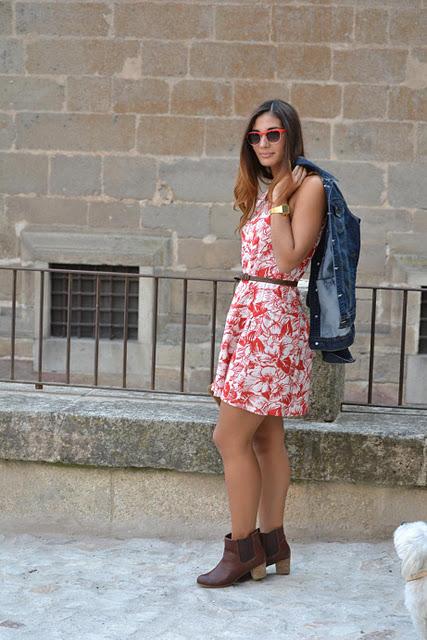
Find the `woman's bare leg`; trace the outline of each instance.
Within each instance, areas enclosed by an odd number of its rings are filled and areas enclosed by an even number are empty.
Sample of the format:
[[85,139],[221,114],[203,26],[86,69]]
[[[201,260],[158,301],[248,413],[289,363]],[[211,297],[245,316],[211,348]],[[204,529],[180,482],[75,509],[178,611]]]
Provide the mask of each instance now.
[[234,539],[247,537],[256,527],[257,513],[261,490],[261,472],[252,445],[252,439],[255,432],[265,417],[230,405],[221,400],[218,421],[213,433],[213,440],[219,451],[223,461],[225,479],[231,516],[232,538]]
[[284,441],[283,418],[278,416],[265,416],[263,421],[255,433],[253,439],[253,448],[261,471],[262,485],[259,506],[259,527],[262,532],[267,532],[283,524],[286,495],[289,487],[291,472],[287,450]]

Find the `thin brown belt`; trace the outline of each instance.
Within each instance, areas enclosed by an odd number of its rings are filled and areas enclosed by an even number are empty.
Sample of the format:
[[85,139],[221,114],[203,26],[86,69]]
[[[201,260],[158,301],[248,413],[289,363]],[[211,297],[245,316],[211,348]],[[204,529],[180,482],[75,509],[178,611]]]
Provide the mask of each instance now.
[[298,281],[285,280],[283,279],[267,278],[251,275],[247,273],[241,273],[243,275],[234,277],[235,280],[253,280],[265,282],[270,282],[276,284],[280,284],[288,286],[295,287],[298,285]]

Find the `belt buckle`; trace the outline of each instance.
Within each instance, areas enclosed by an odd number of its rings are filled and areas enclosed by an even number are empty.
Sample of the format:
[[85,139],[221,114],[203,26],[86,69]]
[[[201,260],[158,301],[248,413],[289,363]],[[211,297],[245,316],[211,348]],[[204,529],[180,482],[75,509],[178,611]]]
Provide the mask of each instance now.
[[250,274],[244,273],[243,275],[242,273],[241,279],[244,280],[249,280],[250,276]]

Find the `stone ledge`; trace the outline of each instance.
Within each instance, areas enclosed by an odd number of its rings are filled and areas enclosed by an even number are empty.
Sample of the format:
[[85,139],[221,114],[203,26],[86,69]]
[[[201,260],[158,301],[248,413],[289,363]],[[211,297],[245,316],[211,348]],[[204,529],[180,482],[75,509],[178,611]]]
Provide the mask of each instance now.
[[[217,404],[210,398],[180,395],[46,386],[40,392],[23,384],[3,383],[0,387],[0,459],[18,461],[46,462],[116,468],[152,468],[216,474],[222,473],[222,461],[211,437],[218,413]],[[396,411],[392,413],[370,412],[342,412],[335,422],[309,422],[293,418],[285,420],[285,435],[291,462],[293,480],[330,481],[409,487],[427,487],[427,412]]]

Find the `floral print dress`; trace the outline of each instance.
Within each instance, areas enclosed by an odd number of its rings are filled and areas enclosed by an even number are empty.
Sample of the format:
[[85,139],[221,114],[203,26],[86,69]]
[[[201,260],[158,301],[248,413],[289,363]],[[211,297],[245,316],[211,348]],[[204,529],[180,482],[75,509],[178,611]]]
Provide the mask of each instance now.
[[[216,375],[210,387],[212,395],[232,405],[260,415],[288,416],[300,416],[307,413],[309,406],[313,352],[308,345],[309,321],[303,306],[298,288],[268,282],[239,280],[235,290],[227,315],[219,353]],[[242,271],[253,275],[272,278],[299,280],[303,275],[321,237],[321,231],[309,255],[297,266],[285,274],[278,270],[272,248],[269,207],[265,192],[258,197],[254,213],[242,228],[241,245],[241,257]]]

